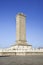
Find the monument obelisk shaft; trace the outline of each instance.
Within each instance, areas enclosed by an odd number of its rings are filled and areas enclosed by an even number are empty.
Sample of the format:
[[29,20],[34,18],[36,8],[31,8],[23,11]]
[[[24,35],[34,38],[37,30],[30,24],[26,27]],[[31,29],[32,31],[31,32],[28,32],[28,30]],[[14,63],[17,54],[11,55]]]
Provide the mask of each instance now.
[[16,40],[18,45],[26,45],[26,23],[25,25],[26,21],[26,16],[24,14],[20,13],[16,16]]

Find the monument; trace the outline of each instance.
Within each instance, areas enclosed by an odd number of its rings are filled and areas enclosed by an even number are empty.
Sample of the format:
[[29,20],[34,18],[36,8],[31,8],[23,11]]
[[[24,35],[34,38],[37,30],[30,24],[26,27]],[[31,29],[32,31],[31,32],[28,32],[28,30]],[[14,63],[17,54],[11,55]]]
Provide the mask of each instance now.
[[1,49],[0,50],[0,56],[4,56],[17,55],[43,55],[43,48],[35,48],[37,49],[33,48],[32,49],[32,45],[28,44],[26,38],[26,16],[22,13],[20,13],[16,15],[16,41],[15,45],[10,46],[9,48]]
[[17,45],[27,45],[26,34],[26,17],[23,13],[19,13],[18,15],[17,13],[16,20],[16,41]]

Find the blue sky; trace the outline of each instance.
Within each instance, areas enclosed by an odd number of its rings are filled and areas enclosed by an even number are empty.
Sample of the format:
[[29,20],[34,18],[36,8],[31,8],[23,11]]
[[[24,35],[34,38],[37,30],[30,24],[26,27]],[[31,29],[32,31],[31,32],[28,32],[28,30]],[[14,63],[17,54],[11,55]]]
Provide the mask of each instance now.
[[26,16],[26,38],[28,42],[28,44],[32,44],[32,46],[36,48],[37,47],[43,47],[43,0],[0,0],[0,48],[10,47],[10,45],[15,44],[16,38],[16,14],[20,12],[23,12]]

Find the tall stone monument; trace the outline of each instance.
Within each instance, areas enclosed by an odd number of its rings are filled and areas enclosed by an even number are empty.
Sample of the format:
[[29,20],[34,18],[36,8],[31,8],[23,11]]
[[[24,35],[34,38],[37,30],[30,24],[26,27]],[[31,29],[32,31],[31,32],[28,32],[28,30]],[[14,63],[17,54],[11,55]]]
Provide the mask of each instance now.
[[26,36],[26,17],[23,13],[19,13],[18,15],[17,13],[16,20],[16,45],[27,45]]

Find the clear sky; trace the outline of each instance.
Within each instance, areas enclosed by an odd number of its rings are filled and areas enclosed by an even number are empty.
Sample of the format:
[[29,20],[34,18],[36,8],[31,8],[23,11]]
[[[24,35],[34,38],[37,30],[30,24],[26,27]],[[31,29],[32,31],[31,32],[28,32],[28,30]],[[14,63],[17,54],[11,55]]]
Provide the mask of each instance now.
[[28,44],[32,44],[32,46],[36,48],[37,47],[43,47],[43,0],[0,0],[0,48],[10,47],[10,45],[15,44],[16,38],[16,14],[20,12],[23,12],[26,16],[26,38],[28,42]]

